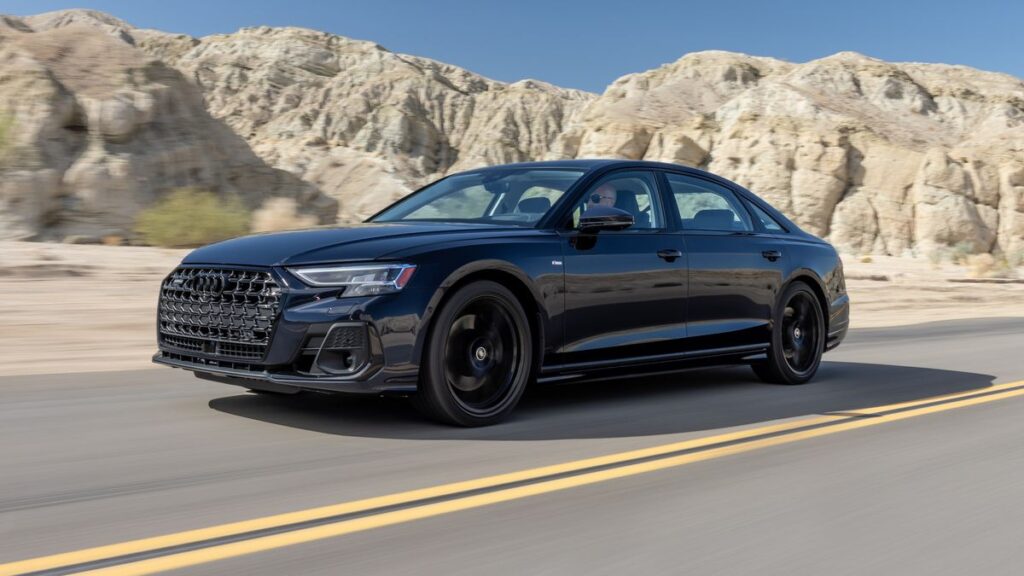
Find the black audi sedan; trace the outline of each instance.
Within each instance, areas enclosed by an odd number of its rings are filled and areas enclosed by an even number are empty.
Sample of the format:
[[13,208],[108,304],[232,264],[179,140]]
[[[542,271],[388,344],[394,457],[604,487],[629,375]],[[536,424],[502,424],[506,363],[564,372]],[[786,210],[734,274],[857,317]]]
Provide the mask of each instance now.
[[801,229],[750,191],[713,174],[672,164],[611,160],[576,160],[503,165],[454,174],[426,186],[358,225],[247,236],[193,250],[163,282],[159,299],[157,363],[193,371],[197,376],[266,393],[316,392],[408,395],[429,417],[465,427],[492,424],[510,415],[528,384],[669,371],[698,365],[747,363],[766,382],[802,384],[816,375],[823,352],[837,346],[848,331],[849,307],[841,261],[831,245]]

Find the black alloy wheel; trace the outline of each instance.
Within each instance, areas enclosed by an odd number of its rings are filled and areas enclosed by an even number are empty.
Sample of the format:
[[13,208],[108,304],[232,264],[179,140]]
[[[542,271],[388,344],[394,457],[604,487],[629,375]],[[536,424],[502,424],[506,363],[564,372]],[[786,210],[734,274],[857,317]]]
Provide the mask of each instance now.
[[821,305],[815,293],[803,282],[794,282],[784,291],[773,322],[771,344],[766,360],[757,362],[752,365],[756,375],[767,382],[787,384],[803,384],[813,378],[820,365],[826,339],[824,317]]
[[443,422],[465,426],[479,426],[493,424],[506,417],[518,402],[532,374],[533,348],[528,319],[522,306],[511,292],[499,284],[487,280],[469,284],[457,291],[438,313],[429,336],[424,365],[421,370],[420,389],[415,397],[416,404],[426,415]]

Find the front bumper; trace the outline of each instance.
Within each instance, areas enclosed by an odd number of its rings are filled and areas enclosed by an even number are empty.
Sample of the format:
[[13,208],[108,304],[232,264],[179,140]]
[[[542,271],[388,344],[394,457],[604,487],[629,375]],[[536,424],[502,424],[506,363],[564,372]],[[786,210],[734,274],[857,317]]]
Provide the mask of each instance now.
[[[281,288],[279,296],[279,309],[264,354],[252,357],[228,357],[219,346],[200,346],[182,347],[182,337],[165,337],[158,317],[158,352],[153,357],[153,363],[191,371],[201,378],[258,389],[303,390],[352,394],[407,394],[415,392],[418,372],[417,334],[425,305],[421,294],[408,290],[399,295],[341,298],[338,288],[308,288],[284,268],[266,269]],[[333,338],[334,330],[357,327],[365,336],[354,339],[361,342],[362,352],[349,370],[344,369],[347,357],[336,354],[346,346],[329,350],[328,342],[341,339]],[[333,361],[325,361],[331,354],[335,355]]]
[[175,368],[179,368],[194,372],[196,376],[204,379],[256,389],[270,389],[265,384],[284,390],[311,391],[347,394],[394,394],[398,395],[415,393],[416,389],[416,376],[387,374],[383,369],[364,379],[328,377],[322,376],[317,377],[295,374],[277,373],[266,370],[258,371],[241,369],[187,360],[171,352],[160,351],[151,358],[154,363]]

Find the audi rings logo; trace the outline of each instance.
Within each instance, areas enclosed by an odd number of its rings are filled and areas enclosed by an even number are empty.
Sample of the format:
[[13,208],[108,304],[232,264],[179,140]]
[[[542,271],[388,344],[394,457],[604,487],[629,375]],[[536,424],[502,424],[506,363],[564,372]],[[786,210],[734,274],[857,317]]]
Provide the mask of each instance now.
[[219,296],[225,291],[227,280],[225,274],[201,272],[185,281],[185,287],[193,292],[198,294],[203,298],[207,298]]

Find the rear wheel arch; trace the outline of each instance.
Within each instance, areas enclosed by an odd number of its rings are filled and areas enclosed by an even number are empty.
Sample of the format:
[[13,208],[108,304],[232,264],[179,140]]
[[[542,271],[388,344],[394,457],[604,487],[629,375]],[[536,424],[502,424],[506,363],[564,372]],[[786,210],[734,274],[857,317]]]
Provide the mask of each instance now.
[[[827,338],[827,309],[822,306],[820,290],[816,290],[812,277],[810,281],[797,277],[786,283],[780,293],[778,304],[772,315],[771,334],[771,344],[764,360],[754,361],[751,366],[758,377],[767,382],[783,384],[802,384],[811,380],[818,371]],[[787,314],[791,302],[793,307],[791,313]]]
[[[800,271],[793,276],[779,289],[779,299],[791,285],[798,282],[807,285],[816,296],[822,309],[826,333],[829,328],[830,304],[826,296],[823,282],[817,276],[810,272],[806,271]],[[781,306],[781,303],[776,304]]]

